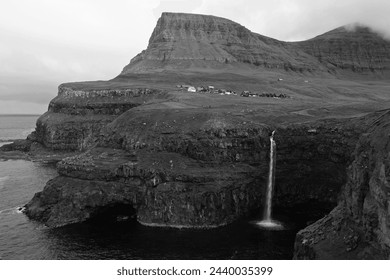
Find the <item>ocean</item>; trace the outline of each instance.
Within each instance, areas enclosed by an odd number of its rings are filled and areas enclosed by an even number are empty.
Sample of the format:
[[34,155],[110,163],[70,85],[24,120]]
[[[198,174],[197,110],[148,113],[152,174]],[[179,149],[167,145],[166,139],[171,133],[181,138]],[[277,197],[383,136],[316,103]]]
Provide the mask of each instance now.
[[[260,209],[251,216],[224,227],[214,229],[202,230],[159,228],[143,226],[134,221],[120,222],[108,226],[104,225],[86,223],[54,229],[50,229],[39,223],[30,220],[18,209],[27,203],[35,194],[43,189],[46,182],[57,175],[55,166],[41,163],[22,160],[0,160],[0,259],[87,259],[91,260],[100,259],[177,259],[291,259],[293,255],[294,238],[297,231],[306,226],[308,221],[320,218],[328,209],[314,213],[304,207],[292,209],[274,209],[274,218],[282,222],[286,230],[273,231],[262,229],[254,225],[251,221],[260,219],[262,214]],[[35,126],[35,122],[38,116],[0,116],[0,138],[3,142],[10,139],[24,138]]]
[[10,140],[19,139],[24,139],[34,130],[36,121],[39,116],[37,115],[0,115],[0,147],[4,143],[10,142]]

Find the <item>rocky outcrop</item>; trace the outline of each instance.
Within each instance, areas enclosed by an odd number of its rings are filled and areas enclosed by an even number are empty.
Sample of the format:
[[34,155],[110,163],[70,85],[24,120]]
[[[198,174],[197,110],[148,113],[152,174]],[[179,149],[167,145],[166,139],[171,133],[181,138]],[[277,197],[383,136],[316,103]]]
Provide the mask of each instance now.
[[348,170],[347,181],[342,190],[338,207],[326,217],[298,233],[295,246],[295,259],[332,259],[336,258],[349,259],[353,258],[360,259],[364,258],[369,259],[378,258],[387,260],[390,256],[390,216],[389,205],[390,195],[387,171],[389,167],[389,133],[390,113],[386,112],[381,116],[372,120],[370,129],[361,136],[354,153],[354,160]]
[[155,226],[186,227],[213,227],[223,225],[233,221],[258,205],[262,194],[259,181],[252,181],[249,174],[254,172],[254,168],[243,164],[218,166],[211,163],[202,163],[171,153],[155,153],[151,154],[142,152],[131,155],[121,150],[99,148],[75,157],[68,158],[59,163],[58,168],[60,176],[50,181],[42,192],[37,194],[26,206],[26,213],[29,217],[45,222],[48,226],[55,227],[89,220],[94,218],[98,219],[108,211],[115,209],[112,213],[116,217],[135,212],[138,221],[143,224]]
[[101,129],[103,127],[112,121],[116,117],[111,115],[99,115],[83,116],[62,114],[47,112],[37,120],[36,128],[32,136],[43,146],[52,150],[75,151],[81,151],[93,145],[96,137],[98,136]]
[[20,140],[15,140],[11,143],[3,145],[0,147],[0,151],[6,152],[10,151],[14,151],[29,152],[32,144],[32,141],[31,141],[27,139],[18,139]]
[[95,141],[103,127],[114,120],[117,116],[132,108],[142,105],[147,101],[157,98],[166,97],[166,93],[162,90],[149,89],[145,88],[129,88],[107,89],[108,83],[103,83],[98,89],[94,88],[88,88],[88,84],[83,84],[82,89],[79,89],[80,85],[78,83],[59,85],[58,96],[50,102],[48,111],[38,119],[35,130],[32,136],[34,139],[45,147],[54,150],[84,150],[89,147],[93,146]]
[[[73,86],[59,85],[58,96],[50,102],[48,112],[60,114],[88,116],[89,115],[120,115],[130,109],[144,104],[147,101],[159,95],[164,95],[162,90],[143,88],[133,88],[99,89],[77,89],[77,83]],[[105,85],[107,88],[108,84]]]

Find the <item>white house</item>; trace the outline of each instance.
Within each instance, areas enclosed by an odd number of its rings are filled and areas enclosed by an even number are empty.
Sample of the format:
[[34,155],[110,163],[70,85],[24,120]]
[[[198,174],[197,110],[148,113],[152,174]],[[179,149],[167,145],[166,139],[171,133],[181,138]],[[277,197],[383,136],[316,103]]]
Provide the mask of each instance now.
[[196,88],[192,86],[188,87],[188,92],[196,92]]

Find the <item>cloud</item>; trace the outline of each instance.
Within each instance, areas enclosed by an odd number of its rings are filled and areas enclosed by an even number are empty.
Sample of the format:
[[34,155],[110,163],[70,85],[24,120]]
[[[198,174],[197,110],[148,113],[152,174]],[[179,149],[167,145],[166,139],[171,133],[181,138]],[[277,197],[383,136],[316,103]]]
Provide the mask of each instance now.
[[147,47],[147,42],[162,11],[196,13],[220,16],[238,22],[254,32],[282,40],[304,40],[349,23],[359,22],[371,27],[390,39],[389,19],[390,9],[390,1],[386,0],[271,0],[150,0],[146,1],[132,0],[117,0],[113,1],[99,0],[19,0],[15,1],[3,0],[0,12],[0,96],[1,110],[5,110],[4,102],[17,102],[27,100],[39,105],[45,103],[45,108],[52,97],[56,95],[58,84],[69,81],[95,80],[109,79],[116,76],[134,55]]
[[271,1],[251,0],[239,0],[231,1],[215,0],[213,1],[204,1],[202,5],[194,12],[218,15],[231,19],[247,27],[252,31],[281,40],[291,41],[308,39],[333,29],[350,23],[359,22],[369,26],[376,30],[380,30],[388,36],[390,35],[388,15],[390,12],[390,2],[387,0],[345,0],[341,1],[337,0],[275,0]]
[[110,79],[120,73],[122,68],[128,59],[129,55],[128,51],[107,51],[79,46],[67,46],[55,41],[43,42],[38,38],[18,36],[6,32],[2,32],[3,44],[0,53],[0,100],[29,101],[36,103],[48,104],[51,99],[57,94],[57,89],[58,85],[64,82],[87,80]]
[[203,2],[202,0],[194,0],[190,1],[182,0],[161,0],[158,6],[153,9],[153,11],[155,18],[159,18],[160,17],[162,12],[180,12],[191,13],[197,8],[201,6]]

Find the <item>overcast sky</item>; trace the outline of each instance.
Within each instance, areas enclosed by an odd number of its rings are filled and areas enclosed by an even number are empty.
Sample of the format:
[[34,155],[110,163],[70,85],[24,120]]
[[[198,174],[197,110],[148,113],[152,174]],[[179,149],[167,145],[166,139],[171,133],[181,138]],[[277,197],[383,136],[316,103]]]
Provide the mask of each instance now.
[[390,39],[390,0],[384,0],[163,0],[1,0],[0,15],[0,114],[19,113],[32,113],[41,114],[46,111],[48,103],[57,93],[57,86],[62,82],[92,80],[107,80],[118,75],[131,58],[147,47],[148,40],[162,11],[208,14],[228,18],[243,25],[254,32],[281,40],[290,41],[308,39],[345,24],[359,22],[369,25],[386,34]]

